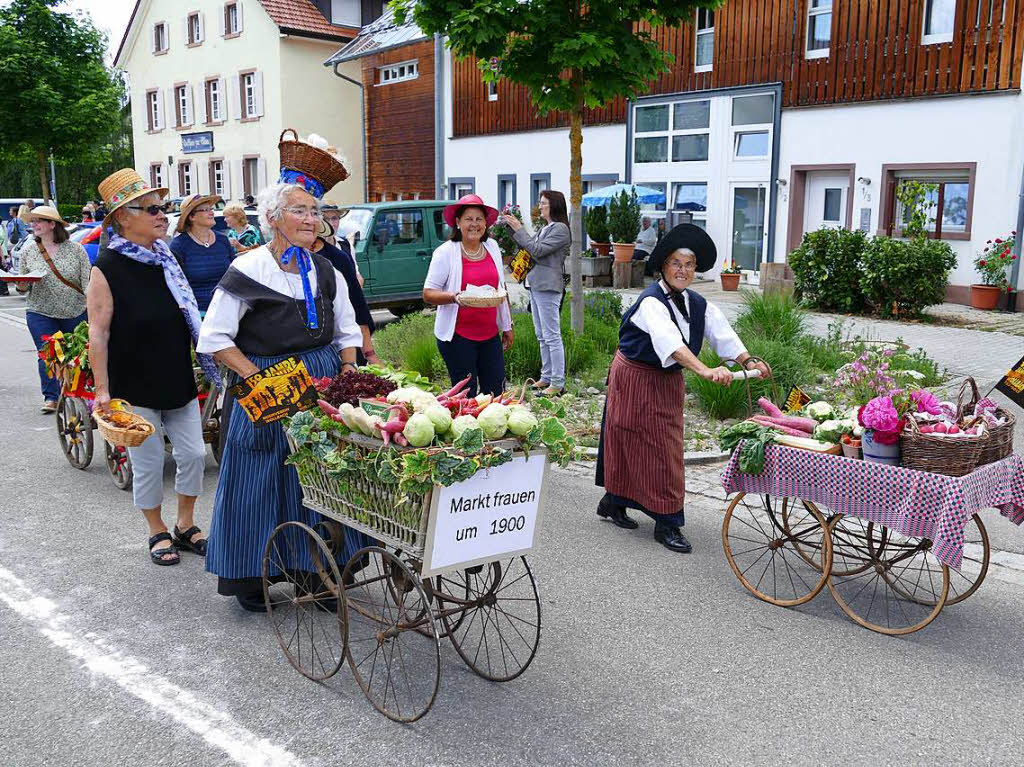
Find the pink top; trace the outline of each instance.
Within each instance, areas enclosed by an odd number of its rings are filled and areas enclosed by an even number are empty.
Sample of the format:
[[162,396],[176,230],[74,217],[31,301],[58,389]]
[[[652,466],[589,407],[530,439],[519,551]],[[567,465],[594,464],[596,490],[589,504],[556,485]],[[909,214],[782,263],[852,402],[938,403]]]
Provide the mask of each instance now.
[[[492,339],[497,333],[497,307],[489,308],[469,307],[459,306],[456,319],[455,334],[472,341],[484,341]],[[469,260],[463,254],[462,259],[462,282],[459,290],[465,290],[468,285],[488,285],[498,288],[498,274],[493,259],[486,257],[478,261]]]

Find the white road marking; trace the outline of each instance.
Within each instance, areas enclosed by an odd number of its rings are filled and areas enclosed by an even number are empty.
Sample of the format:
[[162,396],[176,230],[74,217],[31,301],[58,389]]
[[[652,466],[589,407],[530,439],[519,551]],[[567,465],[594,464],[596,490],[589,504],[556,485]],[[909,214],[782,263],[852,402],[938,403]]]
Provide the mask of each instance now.
[[202,701],[193,694],[152,672],[139,661],[108,646],[94,634],[86,634],[67,628],[68,619],[57,611],[56,603],[31,591],[24,582],[7,569],[0,567],[0,601],[31,623],[54,645],[82,663],[89,671],[114,683],[126,692],[188,728],[213,747],[222,751],[237,764],[249,767],[301,767],[302,763],[297,756],[248,730],[227,714]]
[[16,327],[21,328],[27,327],[27,321],[24,319],[0,311],[0,322]]

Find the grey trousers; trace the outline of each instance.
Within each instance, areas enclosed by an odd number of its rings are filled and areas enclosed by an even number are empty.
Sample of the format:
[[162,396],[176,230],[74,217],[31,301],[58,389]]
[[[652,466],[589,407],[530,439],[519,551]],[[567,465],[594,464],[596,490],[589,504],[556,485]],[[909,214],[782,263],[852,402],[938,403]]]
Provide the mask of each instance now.
[[563,342],[561,336],[559,307],[562,296],[562,291],[541,291],[532,289],[530,298],[532,319],[539,344],[542,362],[541,379],[547,381],[556,388],[563,388],[565,381],[565,358]]
[[194,399],[182,408],[159,411],[143,407],[136,407],[134,412],[150,421],[156,428],[156,432],[138,447],[128,448],[134,474],[133,489],[133,499],[136,507],[143,510],[155,509],[161,505],[163,496],[163,472],[165,455],[163,435],[166,434],[172,446],[172,456],[176,464],[175,493],[188,496],[199,496],[202,492],[206,453],[203,437],[200,411],[198,400]]

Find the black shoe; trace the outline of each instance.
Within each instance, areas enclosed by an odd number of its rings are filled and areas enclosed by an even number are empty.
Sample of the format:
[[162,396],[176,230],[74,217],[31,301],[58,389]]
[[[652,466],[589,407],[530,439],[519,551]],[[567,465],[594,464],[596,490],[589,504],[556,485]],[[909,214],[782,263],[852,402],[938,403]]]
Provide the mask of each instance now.
[[654,534],[654,538],[669,550],[682,553],[690,553],[692,550],[692,546],[688,540],[677,527],[664,527],[656,526]]
[[236,598],[241,607],[247,611],[252,612],[260,612],[264,613],[267,611],[266,604],[263,597],[262,591],[258,592],[253,592],[237,594]]
[[624,507],[613,504],[606,496],[599,502],[597,509],[597,516],[610,519],[617,526],[624,529],[635,529],[639,526],[636,521],[627,516]]

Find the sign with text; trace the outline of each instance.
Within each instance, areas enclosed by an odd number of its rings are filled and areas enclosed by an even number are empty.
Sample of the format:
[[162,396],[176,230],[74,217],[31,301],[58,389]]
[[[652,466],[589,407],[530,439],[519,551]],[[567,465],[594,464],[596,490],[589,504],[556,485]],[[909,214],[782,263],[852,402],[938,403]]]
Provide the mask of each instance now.
[[784,403],[783,410],[788,413],[795,413],[811,402],[811,398],[800,388],[794,386],[789,392]]
[[503,465],[480,471],[468,480],[435,490],[421,575],[425,577],[490,561],[524,554],[532,548],[537,527],[548,457],[543,450],[535,450],[528,457],[520,456]]
[[310,409],[317,403],[318,393],[304,363],[295,357],[290,357],[249,376],[229,390],[249,417],[255,427],[262,427],[304,410]]
[[212,152],[214,148],[212,131],[195,133],[182,134],[182,151],[184,154]]
[[995,388],[1004,394],[1016,404],[1020,407],[1024,408],[1024,358],[1020,358],[1014,365],[997,384]]

